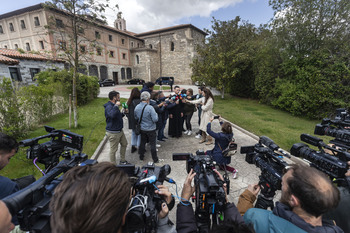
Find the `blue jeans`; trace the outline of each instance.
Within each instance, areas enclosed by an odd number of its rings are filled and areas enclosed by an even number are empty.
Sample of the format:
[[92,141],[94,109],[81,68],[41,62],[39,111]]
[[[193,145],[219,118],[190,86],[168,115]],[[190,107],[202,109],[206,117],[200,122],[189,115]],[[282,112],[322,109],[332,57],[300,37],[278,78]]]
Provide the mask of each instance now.
[[135,146],[135,147],[139,148],[141,140],[141,135],[136,135],[134,130],[132,130],[131,141],[131,146]]

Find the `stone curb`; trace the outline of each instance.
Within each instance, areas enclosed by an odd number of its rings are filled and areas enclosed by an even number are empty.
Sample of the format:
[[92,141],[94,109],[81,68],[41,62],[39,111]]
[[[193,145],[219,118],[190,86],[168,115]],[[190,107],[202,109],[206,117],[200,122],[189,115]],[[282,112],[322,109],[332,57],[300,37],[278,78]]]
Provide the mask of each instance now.
[[107,141],[107,137],[106,134],[95,151],[91,158],[92,159],[97,160],[99,157]]

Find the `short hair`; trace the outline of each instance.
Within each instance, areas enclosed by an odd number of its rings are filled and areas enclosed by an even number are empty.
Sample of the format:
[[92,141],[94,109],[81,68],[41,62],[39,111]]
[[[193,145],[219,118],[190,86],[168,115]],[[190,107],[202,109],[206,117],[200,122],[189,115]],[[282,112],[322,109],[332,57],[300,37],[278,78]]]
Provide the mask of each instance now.
[[174,88],[174,89],[179,88],[180,88],[180,87],[176,85]]
[[339,190],[335,187],[327,176],[323,173],[314,168],[299,164],[292,164],[290,168],[288,168],[292,170],[292,176],[287,179],[286,182],[288,186],[288,193],[293,195],[299,199],[302,209],[308,213],[314,216],[318,217],[332,209],[337,207],[339,203],[340,199],[340,195]]
[[146,101],[150,99],[150,93],[146,91],[142,92],[140,97],[141,101]]
[[114,99],[112,98],[114,97],[120,94],[118,93],[120,92],[114,91],[109,92],[109,96],[108,94],[110,100]]
[[0,132],[0,155],[6,153],[6,154],[11,152],[14,148],[17,152],[19,145],[15,138],[12,137],[6,134]]
[[207,87],[201,86],[199,86],[198,89],[200,89],[202,91]]
[[148,88],[152,88],[155,84],[152,82],[148,82],[145,84]]
[[102,162],[94,165],[76,166],[64,174],[63,180],[56,188],[50,204],[50,208],[52,212],[51,221],[51,228],[53,233],[76,233],[81,232],[98,233],[102,232],[109,233],[115,233],[122,227],[123,219],[129,205],[131,192],[131,186],[128,176],[121,169],[116,167],[115,164],[108,162]]
[[187,91],[190,92],[191,95],[193,95],[193,89],[189,88],[188,87]]
[[224,122],[222,125],[222,132],[226,134],[232,134],[232,125],[228,122]]

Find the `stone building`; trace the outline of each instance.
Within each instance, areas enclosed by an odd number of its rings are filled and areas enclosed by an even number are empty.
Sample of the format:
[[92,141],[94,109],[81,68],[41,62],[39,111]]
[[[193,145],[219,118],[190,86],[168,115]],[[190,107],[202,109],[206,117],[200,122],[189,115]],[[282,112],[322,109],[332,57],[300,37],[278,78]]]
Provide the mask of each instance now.
[[[126,22],[119,13],[113,28],[100,22],[93,24],[83,24],[79,37],[80,43],[80,51],[83,51],[83,63],[79,70],[83,73],[96,76],[100,79],[112,79],[118,84],[126,83],[130,78],[139,78],[149,81],[154,81],[161,76],[174,76],[176,84],[187,84],[192,83],[191,79],[192,71],[189,65],[196,54],[195,49],[196,45],[204,42],[206,33],[190,24],[181,25],[137,34],[126,30]],[[0,48],[21,49],[28,51],[37,51],[43,54],[49,54],[59,58],[70,46],[68,34],[70,15],[61,10],[45,8],[42,3],[0,15]],[[44,26],[54,25],[50,33]]]
[[58,60],[50,59],[44,56],[36,54],[25,53],[21,53],[16,50],[8,49],[4,49],[0,48],[0,77],[10,78],[15,81],[21,84],[34,84],[35,78],[35,74],[48,69],[55,70],[64,69],[64,62]]

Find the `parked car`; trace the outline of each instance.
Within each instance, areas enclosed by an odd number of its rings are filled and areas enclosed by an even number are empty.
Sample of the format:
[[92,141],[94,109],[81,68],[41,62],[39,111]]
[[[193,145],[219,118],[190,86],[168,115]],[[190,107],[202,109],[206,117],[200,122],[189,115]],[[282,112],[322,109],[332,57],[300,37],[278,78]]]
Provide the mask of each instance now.
[[174,77],[159,77],[155,82],[156,84],[161,85],[173,85],[174,83]]
[[195,84],[197,86],[206,86],[204,82],[200,81],[196,81]]
[[99,80],[99,83],[100,87],[107,86],[114,86],[115,84],[115,82],[111,79],[105,79],[103,80]]
[[143,84],[146,82],[142,79],[132,79],[128,81],[127,84]]

